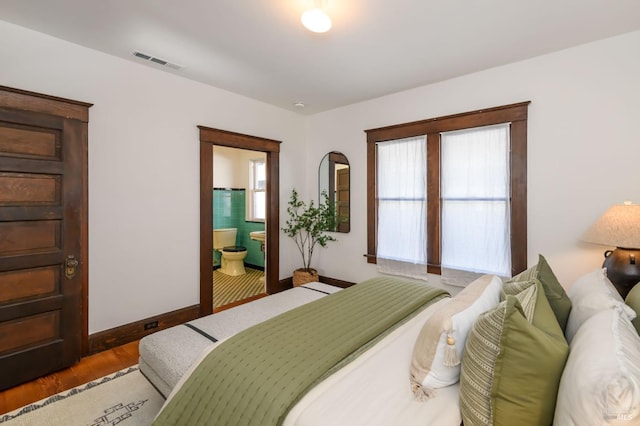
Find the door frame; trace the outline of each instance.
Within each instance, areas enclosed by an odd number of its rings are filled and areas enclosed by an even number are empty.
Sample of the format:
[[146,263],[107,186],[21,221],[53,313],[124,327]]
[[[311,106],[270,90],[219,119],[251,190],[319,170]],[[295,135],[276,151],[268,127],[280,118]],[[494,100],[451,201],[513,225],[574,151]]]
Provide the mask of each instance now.
[[279,280],[279,161],[280,141],[253,136],[202,126],[198,126],[200,133],[200,301],[199,316],[210,315],[213,311],[213,293],[212,289],[213,277],[212,261],[213,253],[212,239],[213,219],[213,145],[263,152],[266,154],[267,181],[266,190],[267,207],[266,212],[266,243],[265,276],[267,293],[272,294],[282,290]]

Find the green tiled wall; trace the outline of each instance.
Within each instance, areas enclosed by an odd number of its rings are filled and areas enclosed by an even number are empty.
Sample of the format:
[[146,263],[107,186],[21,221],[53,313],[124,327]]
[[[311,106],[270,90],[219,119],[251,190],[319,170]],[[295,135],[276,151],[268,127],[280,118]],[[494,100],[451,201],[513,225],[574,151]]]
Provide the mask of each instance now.
[[[245,219],[245,213],[246,191],[243,189],[236,190],[226,189],[213,189],[213,221],[214,229],[225,228],[237,228],[236,245],[247,247],[247,256],[243,262],[249,264],[264,267],[264,253],[261,251],[260,242],[250,239],[249,233],[266,229],[264,223],[258,222],[247,222]],[[220,260],[220,254],[214,251],[214,263],[219,264]]]
[[226,189],[222,190],[216,189],[213,192],[213,219],[214,229],[220,228],[239,227],[239,222],[244,222],[245,214],[245,190],[230,190]]
[[242,232],[239,227],[238,235],[239,244],[247,248],[247,256],[245,259],[245,263],[258,266],[264,267],[264,254],[261,250],[261,242],[250,239],[249,233],[256,231],[264,231],[265,227],[264,223],[258,222],[249,222],[243,221]]

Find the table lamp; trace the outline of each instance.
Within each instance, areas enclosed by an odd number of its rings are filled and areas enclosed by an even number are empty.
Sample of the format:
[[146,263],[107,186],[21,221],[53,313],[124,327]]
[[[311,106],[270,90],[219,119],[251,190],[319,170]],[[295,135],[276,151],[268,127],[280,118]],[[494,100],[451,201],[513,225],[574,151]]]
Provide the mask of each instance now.
[[640,206],[627,201],[620,205],[613,205],[589,228],[583,237],[583,241],[610,246],[615,246],[616,250],[606,250],[604,254],[605,258],[603,265],[607,270],[607,276],[624,299],[631,288],[640,281]]

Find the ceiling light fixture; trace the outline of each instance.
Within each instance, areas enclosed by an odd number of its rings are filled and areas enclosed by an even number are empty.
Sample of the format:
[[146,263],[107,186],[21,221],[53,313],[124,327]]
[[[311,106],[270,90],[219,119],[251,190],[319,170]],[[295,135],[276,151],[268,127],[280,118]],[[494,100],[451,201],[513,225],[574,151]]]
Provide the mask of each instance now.
[[[301,20],[303,25],[312,32],[321,33],[327,32],[331,28],[332,24],[331,19],[325,11],[326,9],[326,0],[313,2],[313,7],[302,13]],[[317,3],[322,3],[322,5],[318,7]]]

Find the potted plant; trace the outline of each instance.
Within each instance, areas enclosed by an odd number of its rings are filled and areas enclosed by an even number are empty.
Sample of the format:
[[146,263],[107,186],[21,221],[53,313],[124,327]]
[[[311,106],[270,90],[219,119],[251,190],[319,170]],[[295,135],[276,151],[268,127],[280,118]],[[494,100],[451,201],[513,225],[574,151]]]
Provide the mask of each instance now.
[[325,200],[316,207],[312,199],[307,207],[306,202],[299,200],[297,191],[293,188],[288,204],[287,211],[289,215],[286,226],[281,229],[294,240],[302,256],[302,268],[294,270],[293,281],[294,286],[318,280],[318,272],[310,266],[314,249],[318,245],[325,248],[329,241],[337,241],[334,237],[324,232],[335,228],[335,218],[334,207],[330,204],[326,190],[321,195]]

